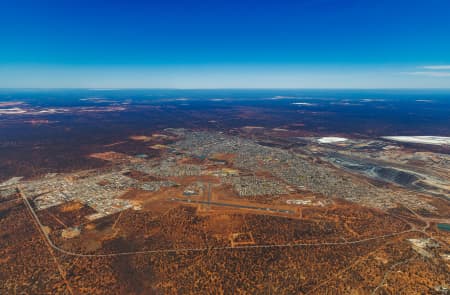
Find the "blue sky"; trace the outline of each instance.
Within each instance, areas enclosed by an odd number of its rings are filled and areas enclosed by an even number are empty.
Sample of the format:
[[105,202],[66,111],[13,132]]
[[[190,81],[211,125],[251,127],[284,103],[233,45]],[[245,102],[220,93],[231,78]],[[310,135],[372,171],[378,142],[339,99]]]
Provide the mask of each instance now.
[[234,1],[196,1],[163,1],[35,0],[0,0],[0,87],[92,87],[221,88],[225,87],[278,88],[369,88],[450,87],[450,1],[444,0],[386,0],[368,1],[360,0]]

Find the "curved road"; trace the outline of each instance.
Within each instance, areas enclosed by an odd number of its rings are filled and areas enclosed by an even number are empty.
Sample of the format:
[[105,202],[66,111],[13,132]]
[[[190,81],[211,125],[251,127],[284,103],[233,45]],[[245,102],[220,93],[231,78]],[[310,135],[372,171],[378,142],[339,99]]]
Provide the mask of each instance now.
[[231,246],[218,247],[206,248],[208,247],[200,248],[165,249],[157,250],[148,250],[128,252],[124,252],[101,254],[87,254],[71,252],[61,248],[54,244],[44,229],[44,227],[28,200],[19,188],[19,191],[26,206],[29,210],[39,228],[39,230],[46,240],[50,247],[59,252],[67,255],[81,257],[107,257],[122,256],[144,254],[171,253],[184,252],[201,252],[213,250],[226,250],[243,249],[266,248],[302,247],[329,246],[345,245],[365,243],[366,242],[380,239],[384,239],[400,235],[411,232],[422,232],[419,230],[413,229],[372,237],[352,241],[336,242],[303,243],[262,245],[255,245],[231,247]]

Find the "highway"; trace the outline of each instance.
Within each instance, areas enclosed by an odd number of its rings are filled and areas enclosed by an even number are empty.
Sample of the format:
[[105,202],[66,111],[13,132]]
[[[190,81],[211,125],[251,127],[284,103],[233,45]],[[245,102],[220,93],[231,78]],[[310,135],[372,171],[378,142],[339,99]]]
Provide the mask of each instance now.
[[25,204],[28,208],[29,209],[31,214],[34,218],[34,222],[38,227],[38,231],[43,235],[47,242],[48,243],[45,243],[48,247],[49,252],[53,259],[60,275],[67,288],[68,292],[72,295],[74,294],[74,293],[67,279],[66,272],[59,262],[58,261],[57,257],[55,255],[53,250],[55,250],[59,252],[64,252],[60,250],[62,250],[53,243],[44,229],[44,228],[38,217],[34,211],[28,200],[23,194],[20,188],[18,188],[20,194]]

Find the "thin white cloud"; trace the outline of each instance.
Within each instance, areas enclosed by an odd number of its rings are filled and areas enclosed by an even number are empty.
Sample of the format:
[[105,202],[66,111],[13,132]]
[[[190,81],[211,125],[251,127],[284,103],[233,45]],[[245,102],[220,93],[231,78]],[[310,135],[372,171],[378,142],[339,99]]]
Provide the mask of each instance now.
[[429,66],[425,66],[421,67],[424,69],[431,70],[450,70],[450,65],[430,65]]
[[450,72],[434,71],[415,71],[413,72],[405,72],[405,74],[417,76],[421,76],[436,77],[450,77]]

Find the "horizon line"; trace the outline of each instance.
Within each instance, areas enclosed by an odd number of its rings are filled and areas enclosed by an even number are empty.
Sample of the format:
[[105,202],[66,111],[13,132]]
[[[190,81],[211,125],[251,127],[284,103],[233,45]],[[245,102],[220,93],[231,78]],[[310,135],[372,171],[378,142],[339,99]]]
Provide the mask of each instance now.
[[323,87],[222,87],[188,88],[166,87],[97,87],[99,88],[93,87],[0,87],[0,90],[66,90],[73,90],[78,89],[82,90],[103,91],[132,90],[450,90],[450,87],[329,87],[331,88]]

